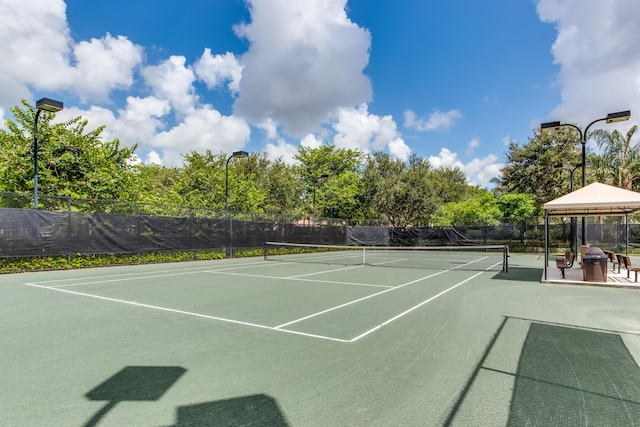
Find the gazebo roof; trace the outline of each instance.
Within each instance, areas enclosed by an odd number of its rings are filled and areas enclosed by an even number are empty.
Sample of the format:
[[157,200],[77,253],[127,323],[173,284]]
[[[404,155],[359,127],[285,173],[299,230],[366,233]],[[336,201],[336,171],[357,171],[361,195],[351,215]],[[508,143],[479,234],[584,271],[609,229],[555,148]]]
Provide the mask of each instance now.
[[640,193],[596,182],[579,189],[554,200],[544,204],[544,208],[547,214],[551,216],[582,216],[605,215],[623,215],[640,211]]

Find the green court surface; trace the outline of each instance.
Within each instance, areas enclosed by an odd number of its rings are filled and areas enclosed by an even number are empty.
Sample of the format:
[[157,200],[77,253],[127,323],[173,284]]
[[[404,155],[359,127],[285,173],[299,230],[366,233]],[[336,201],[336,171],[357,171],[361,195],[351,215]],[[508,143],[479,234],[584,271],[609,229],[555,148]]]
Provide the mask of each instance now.
[[267,261],[256,258],[0,275],[0,425],[15,426],[492,426],[640,425],[640,290],[540,283],[543,260],[538,256],[512,254],[508,272],[458,269],[405,268]]

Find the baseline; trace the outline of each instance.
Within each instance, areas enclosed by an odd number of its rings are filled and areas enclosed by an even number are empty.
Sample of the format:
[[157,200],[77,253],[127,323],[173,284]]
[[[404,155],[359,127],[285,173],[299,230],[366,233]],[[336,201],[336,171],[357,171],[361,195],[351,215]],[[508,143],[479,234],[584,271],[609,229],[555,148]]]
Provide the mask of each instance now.
[[[166,269],[155,272],[134,272],[108,275],[111,278],[126,278],[134,276],[142,276],[142,278],[162,277],[163,274],[168,273],[181,272],[185,274],[191,274],[197,272],[206,272],[211,271],[213,267],[210,265],[205,266],[176,269]],[[94,278],[103,278],[106,276],[100,276],[71,277],[67,278],[30,282],[36,284],[42,284],[62,282],[69,282],[81,280],[91,280]],[[235,266],[222,267],[215,271],[221,271],[234,270],[259,266],[271,266],[271,265],[262,261],[258,261]],[[69,270],[66,272],[74,272],[80,270]],[[113,268],[124,267],[124,266],[113,267]]]

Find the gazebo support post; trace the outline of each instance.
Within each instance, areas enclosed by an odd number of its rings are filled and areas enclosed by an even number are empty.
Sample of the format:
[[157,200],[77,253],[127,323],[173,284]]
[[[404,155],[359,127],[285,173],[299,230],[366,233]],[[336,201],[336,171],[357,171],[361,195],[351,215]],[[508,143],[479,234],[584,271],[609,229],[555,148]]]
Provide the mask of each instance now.
[[544,216],[544,271],[544,277],[545,281],[549,278],[547,278],[548,256],[548,246],[549,240],[548,236],[549,228],[549,222],[548,224],[549,219],[547,211],[545,209]]
[[625,213],[625,255],[629,255],[629,243],[628,224],[628,214]]

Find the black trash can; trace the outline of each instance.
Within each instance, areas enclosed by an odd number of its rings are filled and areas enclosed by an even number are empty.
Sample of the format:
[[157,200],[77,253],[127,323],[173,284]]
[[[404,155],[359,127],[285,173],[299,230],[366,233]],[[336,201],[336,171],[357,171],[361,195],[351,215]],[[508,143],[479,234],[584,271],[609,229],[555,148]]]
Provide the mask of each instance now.
[[586,250],[582,259],[583,265],[583,280],[590,282],[606,282],[607,278],[607,257],[601,249],[597,247],[591,247]]

